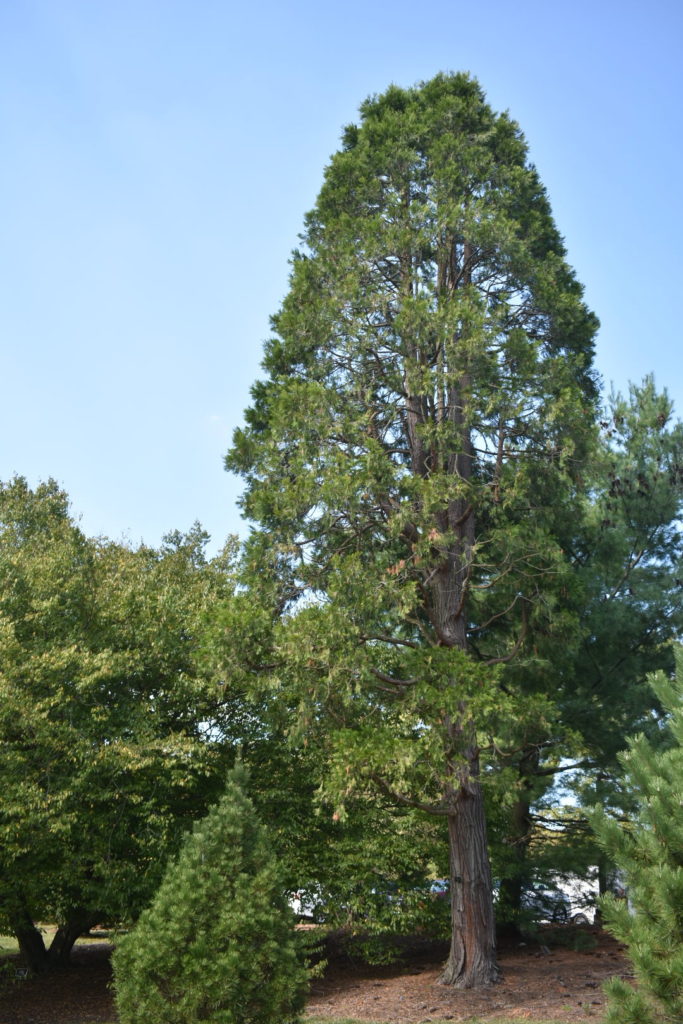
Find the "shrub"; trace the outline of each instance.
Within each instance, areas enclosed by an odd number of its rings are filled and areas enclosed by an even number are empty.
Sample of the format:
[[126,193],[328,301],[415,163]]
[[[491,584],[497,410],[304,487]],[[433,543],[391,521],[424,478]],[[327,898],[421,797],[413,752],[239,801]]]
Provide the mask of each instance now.
[[132,932],[121,939],[114,955],[114,983],[120,1024],[193,1024],[200,1021],[212,1024],[288,1024],[298,1020],[305,996],[307,973],[300,960],[293,915],[283,895],[273,855],[252,804],[243,791],[243,774],[240,768],[231,774],[224,796],[186,840],[177,859],[172,862],[150,907],[142,914]]

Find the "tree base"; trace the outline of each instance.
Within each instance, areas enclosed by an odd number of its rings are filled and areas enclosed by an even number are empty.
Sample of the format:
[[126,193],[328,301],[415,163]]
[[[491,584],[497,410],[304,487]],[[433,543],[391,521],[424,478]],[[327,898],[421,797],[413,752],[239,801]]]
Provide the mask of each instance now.
[[461,964],[453,962],[449,958],[444,967],[443,971],[438,980],[439,984],[457,989],[474,989],[487,988],[501,981],[501,973],[497,963],[483,960],[466,968]]

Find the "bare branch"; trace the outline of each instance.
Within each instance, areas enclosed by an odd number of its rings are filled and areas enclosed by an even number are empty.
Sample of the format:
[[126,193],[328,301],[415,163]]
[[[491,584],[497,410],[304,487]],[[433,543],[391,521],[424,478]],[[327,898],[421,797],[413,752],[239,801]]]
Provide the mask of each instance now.
[[417,679],[400,680],[393,677],[374,668],[371,669],[372,674],[382,681],[387,683],[395,687],[408,687],[417,684],[419,680]]
[[408,647],[414,649],[419,649],[421,646],[413,641],[379,634],[381,635],[361,635],[360,640],[364,642],[376,641],[386,643],[391,645]]
[[407,796],[395,790],[378,774],[373,772],[368,776],[371,780],[384,795],[388,797],[393,801],[404,806],[412,807],[434,815],[447,816],[449,812],[448,808],[442,803],[436,804],[426,803]]

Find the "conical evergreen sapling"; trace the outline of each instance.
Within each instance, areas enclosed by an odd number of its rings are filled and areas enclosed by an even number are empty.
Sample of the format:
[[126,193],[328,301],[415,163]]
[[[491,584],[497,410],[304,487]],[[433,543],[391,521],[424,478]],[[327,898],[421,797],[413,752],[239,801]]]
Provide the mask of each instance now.
[[242,771],[233,773],[223,797],[186,840],[176,861],[172,862],[151,906],[144,911],[131,933],[120,941],[113,960],[117,1008],[121,1024],[193,1024],[200,1020],[215,1024],[289,1024],[299,1019],[305,993],[307,972],[300,962],[293,915],[282,892],[274,857],[252,804],[242,789]]
[[656,749],[642,735],[631,741],[627,752],[621,756],[627,786],[631,788],[639,806],[635,821],[621,825],[602,810],[595,811],[593,822],[599,839],[623,877],[629,900],[604,897],[603,906],[607,927],[626,946],[635,972],[637,989],[616,977],[606,986],[610,1001],[607,1021],[611,1024],[660,1024],[683,1020],[683,648],[676,653],[676,682],[670,682],[662,672],[650,677],[653,688],[670,715],[668,726],[672,745],[667,749]]

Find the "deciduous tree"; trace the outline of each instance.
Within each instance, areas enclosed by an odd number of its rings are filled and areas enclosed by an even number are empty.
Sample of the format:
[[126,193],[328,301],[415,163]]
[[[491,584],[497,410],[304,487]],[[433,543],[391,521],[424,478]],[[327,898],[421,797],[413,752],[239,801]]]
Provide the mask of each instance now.
[[[207,742],[206,729],[216,705],[216,695],[196,665],[201,610],[230,586],[225,562],[206,563],[203,556],[204,536],[199,532],[171,537],[161,551],[87,539],[72,518],[66,495],[51,481],[31,490],[21,477],[0,487],[0,920],[16,933],[23,951],[36,971],[67,959],[76,937],[99,920],[134,916],[149,899],[161,877],[167,855],[221,787],[228,750]],[[60,926],[48,952],[35,921],[54,920]]]

